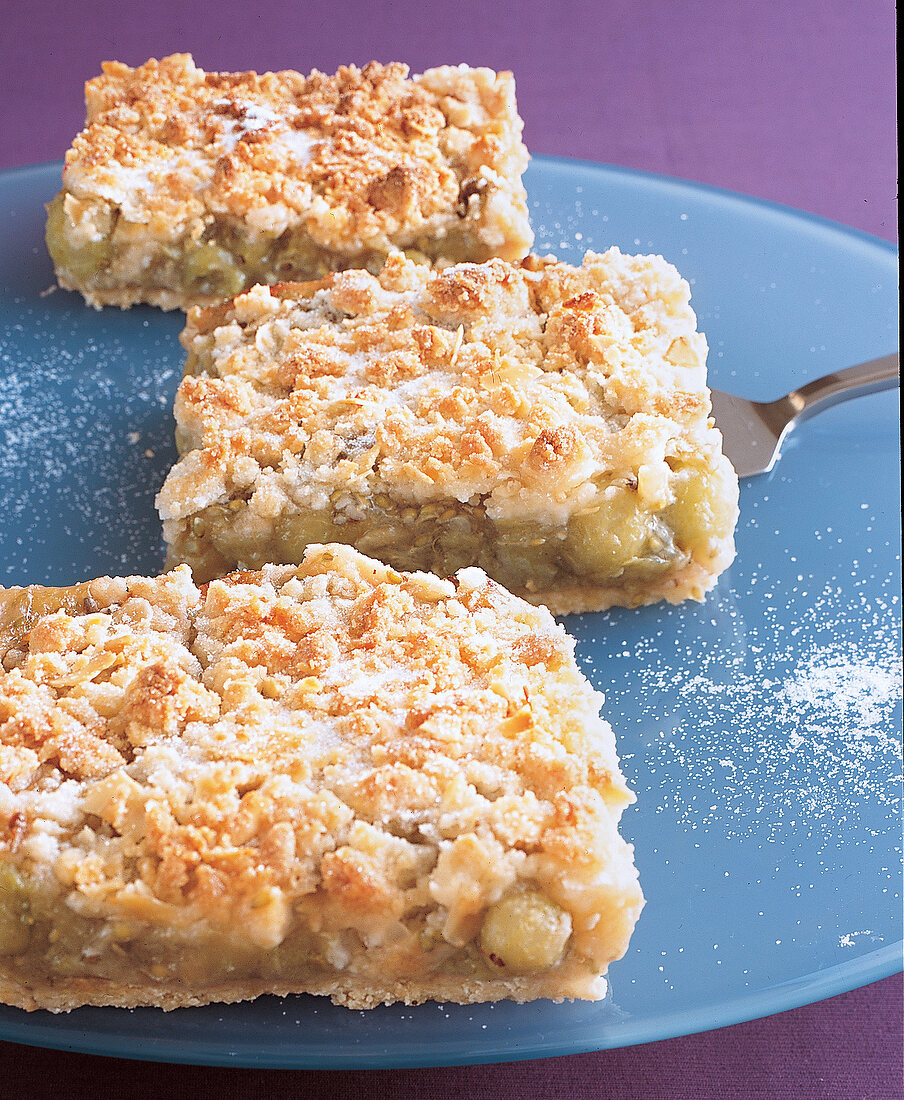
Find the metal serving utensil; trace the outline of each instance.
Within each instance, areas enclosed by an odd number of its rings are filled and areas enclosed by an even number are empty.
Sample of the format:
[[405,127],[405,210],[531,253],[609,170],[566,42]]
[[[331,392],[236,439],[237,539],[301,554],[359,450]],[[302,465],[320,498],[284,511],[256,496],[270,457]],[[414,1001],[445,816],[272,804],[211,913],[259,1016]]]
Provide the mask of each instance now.
[[899,354],[893,353],[816,379],[771,402],[758,402],[715,390],[711,391],[713,417],[723,436],[723,449],[741,478],[768,472],[778,459],[783,441],[798,423],[840,402],[900,385]]

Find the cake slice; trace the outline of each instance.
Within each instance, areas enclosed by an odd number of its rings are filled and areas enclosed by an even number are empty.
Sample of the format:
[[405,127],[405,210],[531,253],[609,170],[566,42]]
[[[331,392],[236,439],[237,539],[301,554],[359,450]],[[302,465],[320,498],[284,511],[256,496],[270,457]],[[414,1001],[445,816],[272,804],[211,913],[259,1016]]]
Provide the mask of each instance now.
[[159,578],[101,579],[62,589],[32,587],[0,591],[0,1000],[23,1008],[65,1011],[83,1004],[171,1008],[306,991],[358,1009],[386,1002],[602,997],[607,966],[623,954],[643,903],[631,851],[616,829],[630,795],[619,769],[612,730],[598,715],[601,699],[576,668],[571,640],[549,614],[509,594],[474,568],[446,580],[423,574],[401,574],[343,545],[309,548],[303,564],[230,575],[199,590],[185,566]]
[[512,74],[464,66],[435,68],[411,78],[402,64],[342,67],[336,74],[204,72],[184,53],[134,68],[106,62],[101,75],[86,84],[87,120],[66,156],[62,190],[48,207],[47,241],[61,287],[79,291],[95,307],[146,302],[168,309],[217,300],[260,282],[317,278],[334,269],[379,266],[391,249],[404,249],[424,262],[521,258],[532,243],[522,177],[527,161]]
[[662,257],[625,255],[613,248],[604,255],[589,253],[578,267],[532,256],[520,264],[496,260],[432,271],[393,253],[378,276],[351,270],[314,283],[256,287],[224,304],[191,312],[181,339],[189,355],[175,405],[179,458],[157,497],[171,564],[189,563],[198,580],[271,562],[300,562],[309,543],[345,542],[398,568],[448,573],[476,564],[510,590],[559,614],[702,597],[733,558],[739,484],[709,414],[705,337],[698,333],[687,282]]

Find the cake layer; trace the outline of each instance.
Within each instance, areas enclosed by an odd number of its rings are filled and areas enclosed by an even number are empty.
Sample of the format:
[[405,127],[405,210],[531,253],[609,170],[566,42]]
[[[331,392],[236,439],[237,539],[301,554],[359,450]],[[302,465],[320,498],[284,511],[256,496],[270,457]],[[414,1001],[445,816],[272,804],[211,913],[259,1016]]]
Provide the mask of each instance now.
[[189,355],[175,408],[180,456],[157,499],[172,563],[189,562],[199,580],[272,562],[299,562],[310,543],[344,541],[400,569],[422,569],[445,575],[475,564],[520,596],[562,613],[703,596],[733,558],[738,484],[709,415],[705,337],[697,331],[687,283],[661,257],[624,255],[614,248],[603,255],[588,254],[580,267],[532,257],[518,264],[497,260],[432,271],[393,254],[378,275],[353,270],[313,283],[257,287],[229,302],[191,313],[181,339]]
[[399,573],[343,545],[310,548],[303,564],[230,575],[199,590],[184,566],[158,578],[105,578],[66,589],[0,589],[0,1000],[23,1008],[65,1011],[82,1004],[174,1007],[298,992],[324,994],[357,1009],[388,1002],[601,997],[608,965],[623,954],[643,902],[630,850],[616,830],[622,810],[632,799],[621,775],[611,728],[599,716],[601,699],[576,668],[571,640],[545,610],[526,604],[471,568],[450,579]]
[[120,63],[105,63],[103,74],[86,85],[87,120],[66,156],[62,190],[48,208],[47,240],[61,287],[80,291],[94,307],[147,302],[167,309],[218,300],[260,282],[315,278],[346,266],[379,268],[390,249],[403,249],[424,262],[523,257],[532,241],[521,177],[527,162],[511,73],[447,65],[410,78],[404,64],[343,67],[333,77],[318,73],[211,73],[197,68],[190,55],[176,55],[132,69]]

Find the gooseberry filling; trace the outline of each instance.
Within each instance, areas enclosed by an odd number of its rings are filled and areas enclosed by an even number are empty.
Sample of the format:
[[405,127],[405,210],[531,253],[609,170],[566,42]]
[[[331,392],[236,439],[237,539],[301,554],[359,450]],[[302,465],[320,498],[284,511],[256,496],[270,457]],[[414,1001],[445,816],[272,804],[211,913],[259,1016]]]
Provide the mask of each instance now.
[[492,521],[483,506],[454,501],[419,505],[393,501],[385,492],[369,500],[343,491],[334,492],[331,511],[285,511],[273,521],[258,514],[251,499],[237,498],[215,504],[168,526],[167,536],[180,559],[192,561],[196,575],[205,580],[234,568],[257,568],[272,561],[300,564],[308,545],[330,542],[346,543],[401,570],[426,570],[446,576],[475,563],[510,590],[527,595],[576,585],[609,586],[640,596],[651,581],[693,560],[709,561],[712,542],[730,538],[734,523],[731,495],[721,483],[730,475],[691,459],[672,462],[672,498],[665,507],[650,510],[643,502],[635,486],[613,483],[599,489],[595,502],[558,527],[525,521]]
[[[31,881],[9,862],[0,863],[0,954],[6,963],[37,982],[84,977],[125,984],[188,984],[199,991],[251,979],[265,979],[291,988],[343,971],[380,979],[388,955],[399,979],[433,973],[467,975],[484,981],[529,977],[563,965],[572,935],[572,917],[534,885],[510,893],[484,910],[472,938],[465,943],[448,943],[441,934],[443,910],[410,913],[387,945],[366,945],[358,932],[348,927],[312,927],[299,919],[275,945],[261,946],[241,932],[228,932],[199,924],[159,925],[127,917],[101,919],[85,915],[66,905],[64,895]],[[400,971],[399,959],[408,960]]]

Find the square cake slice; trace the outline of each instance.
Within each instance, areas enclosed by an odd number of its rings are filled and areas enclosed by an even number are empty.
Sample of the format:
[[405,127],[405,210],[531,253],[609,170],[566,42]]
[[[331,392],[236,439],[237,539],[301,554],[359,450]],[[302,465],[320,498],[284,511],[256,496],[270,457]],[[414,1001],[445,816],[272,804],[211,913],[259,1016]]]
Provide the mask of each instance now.
[[27,1009],[68,1010],[83,1004],[176,1007],[307,991],[359,1009],[390,1002],[602,997],[608,964],[622,956],[643,903],[630,847],[617,832],[622,810],[633,800],[619,769],[612,729],[599,715],[601,699],[577,669],[571,640],[546,611],[514,597],[474,568],[450,578],[399,573],[343,544],[310,548],[303,564],[232,574],[198,590],[185,566],[159,578],[106,578],[67,588],[0,589],[0,1000]]
[[87,123],[67,153],[61,191],[48,208],[47,241],[61,287],[79,291],[95,307],[146,302],[168,309],[218,300],[261,282],[318,278],[330,271],[350,267],[379,268],[391,249],[407,250],[424,262],[524,257],[532,241],[522,177],[527,161],[511,73],[448,65],[411,77],[402,63],[342,67],[336,74],[204,72],[185,54],[149,61],[136,69],[110,62],[86,85]]
[[589,253],[580,267],[532,257],[519,264],[496,260],[432,271],[394,253],[378,275],[351,270],[312,284],[258,287],[224,304],[191,312],[181,339],[189,355],[175,405],[179,458],[157,498],[171,563],[189,563],[200,582],[234,569],[301,561],[308,543],[345,542],[400,569],[419,569],[446,575],[475,564],[516,594],[560,614],[702,597],[733,558],[739,484],[709,414],[705,337],[697,332],[688,284],[662,257],[625,255],[614,248],[602,255]]

